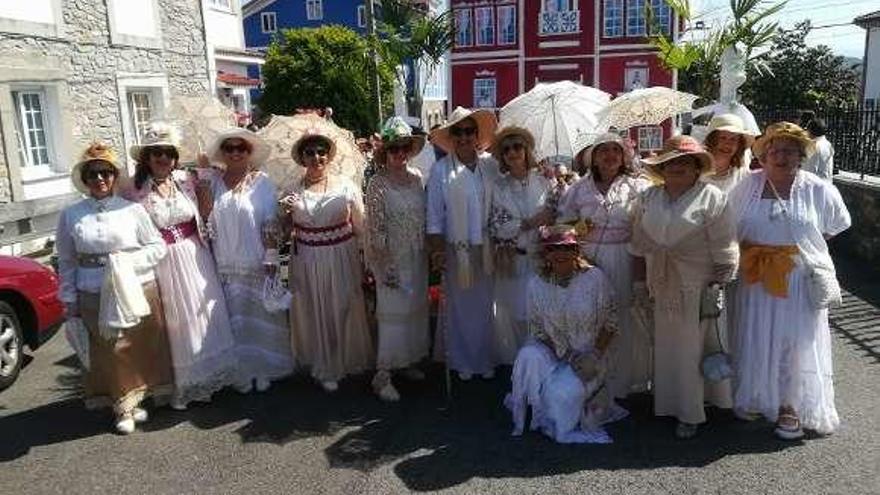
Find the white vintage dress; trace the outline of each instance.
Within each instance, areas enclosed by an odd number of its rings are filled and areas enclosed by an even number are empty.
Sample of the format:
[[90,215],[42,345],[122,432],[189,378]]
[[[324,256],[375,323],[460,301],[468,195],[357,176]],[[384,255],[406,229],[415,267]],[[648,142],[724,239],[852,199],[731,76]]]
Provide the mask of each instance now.
[[621,175],[615,178],[606,194],[600,193],[591,174],[587,175],[572,186],[560,200],[559,214],[562,219],[584,219],[591,227],[581,252],[605,272],[611,280],[619,312],[620,332],[610,348],[610,386],[615,397],[622,398],[631,393],[647,390],[652,374],[650,330],[636,325],[631,316],[632,276],[633,257],[628,250],[632,229],[632,206],[639,194],[650,186],[650,182],[643,178]]
[[513,364],[520,347],[524,344],[528,335],[528,327],[526,311],[526,295],[528,282],[535,273],[535,256],[538,249],[538,230],[520,231],[521,223],[548,207],[547,203],[553,190],[553,184],[536,170],[531,170],[523,181],[508,174],[498,179],[493,186],[488,224],[489,232],[496,250],[502,246],[511,248],[512,259],[501,259],[496,255],[495,261],[494,296],[493,355],[495,364]]
[[309,368],[313,377],[320,381],[337,381],[348,375],[364,371],[373,367],[375,352],[367,321],[362,282],[363,278],[359,249],[364,223],[364,209],[360,189],[348,179],[341,177],[330,177],[326,192],[311,192],[298,183],[289,194],[293,201],[291,219],[293,224],[289,284],[294,299],[290,310],[291,336],[298,363]]
[[[742,411],[759,413],[771,421],[777,421],[778,408],[782,405],[792,406],[798,414],[803,427],[823,433],[832,433],[840,423],[834,401],[832,348],[827,309],[817,310],[812,307],[808,295],[808,274],[803,255],[796,255],[794,268],[788,275],[788,297],[782,298],[769,295],[761,283],[750,284],[740,281],[737,296],[737,387],[735,393],[735,407]],[[738,222],[738,239],[743,243],[766,245],[797,245],[811,260],[834,266],[822,234],[835,236],[851,226],[850,216],[838,190],[828,182],[808,172],[799,171],[791,189],[790,198],[779,203],[776,199],[761,198],[767,176],[761,171],[753,175],[734,192],[733,199],[739,207]],[[782,207],[793,221],[789,221],[783,213]]]
[[263,172],[250,172],[235,189],[228,190],[220,174],[209,175],[215,204],[208,220],[217,270],[225,295],[232,333],[235,340],[239,368],[237,385],[241,388],[248,388],[252,380],[275,380],[288,375],[294,370],[286,312],[268,312],[263,305],[263,286],[265,279],[264,261],[266,252],[263,242],[263,230],[275,221],[277,200],[275,187]]
[[[395,183],[385,174],[381,172],[371,180],[366,192],[367,257],[376,281],[377,299],[376,317],[378,322],[377,368],[381,370],[404,368],[417,363],[428,354],[430,336],[429,326],[427,286],[428,278],[424,236],[425,228],[425,193],[418,175],[410,172],[404,184]],[[385,284],[386,280],[397,280],[397,287],[391,287]]]
[[[539,430],[560,443],[610,443],[611,439],[600,425],[623,418],[628,413],[615,404],[606,385],[608,360],[603,358],[598,376],[585,385],[562,358],[570,352],[592,352],[597,337],[603,328],[612,333],[617,333],[617,314],[611,284],[601,269],[595,267],[574,276],[566,287],[535,275],[529,280],[527,305],[529,330],[532,336],[520,350],[513,367],[511,391],[505,399],[505,405],[512,411],[514,426],[513,435],[521,435],[525,427],[527,408],[532,407],[531,430]],[[543,343],[552,342],[554,349]]]
[[141,189],[128,191],[129,199],[136,200],[144,207],[166,243],[169,254],[155,267],[164,310],[175,378],[174,401],[184,405],[192,401],[208,401],[213,393],[226,386],[235,384],[237,376],[237,358],[225,300],[212,255],[208,247],[196,204],[195,193],[195,178],[184,171],[174,171],[171,179],[174,186],[172,194],[166,198],[153,191],[153,179],[147,179]]
[[730,408],[732,403],[729,379],[715,384],[704,381],[699,367],[705,351],[717,351],[717,339],[707,337],[714,329],[712,320],[700,320],[700,301],[702,292],[716,277],[716,265],[724,268],[724,278],[729,278],[735,269],[738,259],[738,250],[735,240],[735,217],[724,193],[714,186],[698,181],[692,188],[675,200],[670,199],[663,186],[654,186],[646,191],[634,206],[633,234],[629,249],[634,255],[645,257],[648,289],[654,300],[654,407],[656,416],[674,416],[682,423],[699,424],[706,421],[704,401],[719,407]]

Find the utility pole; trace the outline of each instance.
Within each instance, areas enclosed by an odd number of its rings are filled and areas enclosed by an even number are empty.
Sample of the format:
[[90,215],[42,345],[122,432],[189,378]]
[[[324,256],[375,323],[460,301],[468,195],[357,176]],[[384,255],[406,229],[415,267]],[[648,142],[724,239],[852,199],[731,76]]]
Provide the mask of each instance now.
[[374,0],[365,0],[365,8],[368,36],[370,43],[370,54],[372,61],[371,89],[376,111],[376,130],[381,129],[382,123],[382,108],[380,84],[379,73],[379,56],[375,48],[375,43],[378,42],[376,36],[375,15]]

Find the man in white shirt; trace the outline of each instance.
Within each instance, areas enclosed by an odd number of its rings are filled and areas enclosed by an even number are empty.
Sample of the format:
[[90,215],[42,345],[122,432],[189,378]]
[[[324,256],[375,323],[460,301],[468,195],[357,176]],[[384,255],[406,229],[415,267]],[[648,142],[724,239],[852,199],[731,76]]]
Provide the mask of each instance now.
[[815,146],[815,152],[802,164],[802,169],[810,172],[832,183],[834,149],[832,145],[825,136],[827,129],[824,120],[820,118],[814,118],[807,123],[806,129],[811,133]]
[[427,241],[432,268],[444,271],[445,312],[441,320],[445,322],[447,361],[449,368],[458,372],[461,379],[466,380],[479,373],[485,378],[492,378],[494,374],[491,353],[493,310],[493,300],[491,271],[492,255],[488,238],[487,223],[490,187],[498,177],[498,166],[492,157],[483,151],[491,144],[497,123],[493,113],[486,110],[472,111],[459,107],[451,114],[449,123],[432,131],[430,140],[449,154],[433,164],[427,186]]

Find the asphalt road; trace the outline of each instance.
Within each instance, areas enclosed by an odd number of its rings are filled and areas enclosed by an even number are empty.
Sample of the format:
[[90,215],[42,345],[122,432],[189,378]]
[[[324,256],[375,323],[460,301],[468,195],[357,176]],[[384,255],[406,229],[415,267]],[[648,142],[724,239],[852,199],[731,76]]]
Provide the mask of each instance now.
[[339,392],[331,396],[302,376],[278,383],[268,393],[243,396],[229,390],[218,395],[214,402],[182,412],[157,409],[144,429],[126,438],[111,433],[109,415],[82,409],[75,362],[61,334],[37,352],[15,387],[0,394],[0,493],[119,493],[123,494],[206,493],[399,493],[441,490],[449,493],[752,494],[766,493],[829,494],[880,494],[880,333],[877,306],[880,290],[868,280],[852,289],[862,297],[847,296],[847,304],[835,314],[835,359],[837,403],[844,424],[836,435],[790,443],[775,440],[769,423],[742,423],[727,412],[710,410],[710,421],[693,440],[679,441],[673,437],[673,421],[651,417],[649,396],[636,397],[625,403],[632,416],[610,427],[615,444],[598,446],[559,445],[534,432],[519,438],[510,437],[510,418],[500,402],[510,383],[502,372],[494,381],[455,382],[453,401],[445,400],[442,368],[430,367],[428,381],[422,384],[402,383],[403,402],[386,405],[370,394],[367,376],[344,381]]

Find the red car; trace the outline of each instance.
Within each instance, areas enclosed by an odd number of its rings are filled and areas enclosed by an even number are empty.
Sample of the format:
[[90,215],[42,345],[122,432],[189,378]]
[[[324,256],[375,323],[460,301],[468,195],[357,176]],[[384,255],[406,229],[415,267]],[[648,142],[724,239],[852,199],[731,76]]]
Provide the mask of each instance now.
[[58,277],[52,270],[28,258],[4,256],[0,255],[0,390],[7,388],[16,380],[22,366],[23,358],[23,349],[26,344],[33,351],[49,339],[64,321],[64,306],[57,298],[58,288]]

